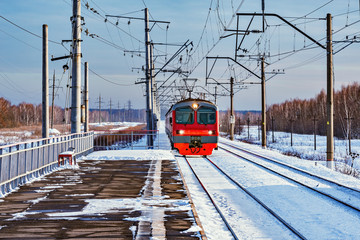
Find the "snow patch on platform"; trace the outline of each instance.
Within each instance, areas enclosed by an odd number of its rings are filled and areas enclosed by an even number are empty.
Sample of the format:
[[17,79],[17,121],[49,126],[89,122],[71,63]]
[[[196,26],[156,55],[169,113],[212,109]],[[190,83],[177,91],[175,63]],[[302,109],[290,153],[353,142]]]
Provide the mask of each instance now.
[[170,150],[153,150],[149,149],[151,150],[112,150],[100,151],[96,151],[86,156],[84,156],[78,159],[79,160],[170,160],[174,159],[174,157]]

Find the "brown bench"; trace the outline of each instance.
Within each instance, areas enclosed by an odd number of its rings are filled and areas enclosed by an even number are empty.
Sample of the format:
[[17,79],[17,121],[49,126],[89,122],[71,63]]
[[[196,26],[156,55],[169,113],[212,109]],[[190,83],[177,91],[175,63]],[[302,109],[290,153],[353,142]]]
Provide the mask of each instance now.
[[59,153],[58,158],[58,165],[61,166],[59,165],[64,165],[65,163],[65,158],[69,158],[69,162],[71,166],[73,161],[73,157],[74,159],[74,166],[76,163],[76,158],[74,156],[75,153],[74,148],[69,148],[68,151],[63,152]]

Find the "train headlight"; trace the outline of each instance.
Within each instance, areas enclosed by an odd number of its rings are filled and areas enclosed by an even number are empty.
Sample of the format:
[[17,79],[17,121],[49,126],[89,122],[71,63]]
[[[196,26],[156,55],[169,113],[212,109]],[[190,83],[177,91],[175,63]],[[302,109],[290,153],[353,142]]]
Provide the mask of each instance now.
[[210,131],[209,129],[208,134],[211,135],[215,134],[215,131],[211,130]]
[[197,103],[193,103],[192,106],[194,109],[197,109],[199,105]]
[[185,131],[183,130],[177,130],[176,133],[181,135],[185,133]]

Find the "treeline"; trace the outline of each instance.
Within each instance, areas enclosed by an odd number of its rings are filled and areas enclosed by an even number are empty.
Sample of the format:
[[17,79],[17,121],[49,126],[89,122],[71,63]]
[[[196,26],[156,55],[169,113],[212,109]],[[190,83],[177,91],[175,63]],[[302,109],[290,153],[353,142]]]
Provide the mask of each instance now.
[[[255,125],[260,124],[261,112],[257,111],[234,111],[235,119],[234,134],[240,134],[243,129],[244,125]],[[230,110],[226,110],[228,111],[219,111],[220,131],[226,133],[230,134]]]
[[[32,104],[23,102],[17,105],[12,105],[11,102],[3,98],[0,98],[0,128],[11,128],[21,126],[26,126],[41,125],[42,121],[42,104],[36,105]],[[98,122],[99,120],[102,122],[120,122],[124,121],[131,122],[145,122],[146,116],[146,111],[143,109],[119,109],[110,111],[109,109],[104,109],[100,112],[95,109],[91,109],[89,113],[89,122]],[[64,124],[70,124],[71,111],[68,108],[64,109],[58,106],[54,106],[54,113],[53,117],[54,121],[53,125]],[[51,125],[52,113],[52,109],[53,108],[49,107],[49,121]]]
[[99,110],[95,109],[90,109],[89,114],[89,118],[90,122],[100,122],[98,121],[105,122],[146,122],[146,110],[144,109],[112,109],[111,111],[108,109],[104,109],[99,112]]
[[[327,123],[326,116],[327,112],[326,105],[326,93],[323,89],[315,98],[304,100],[296,99],[279,104],[275,104],[269,107],[267,113],[268,130],[272,130],[272,120],[273,118],[274,128],[277,131],[282,131],[289,132],[293,130],[294,133],[305,134],[313,134],[315,129],[317,134],[322,135],[326,135],[326,127]],[[347,138],[351,132],[351,138],[360,138],[360,85],[356,83],[350,85],[341,87],[341,90],[334,92],[334,136],[341,138]]]
[[[42,104],[36,105],[32,104],[23,102],[17,105],[12,105],[11,102],[3,98],[0,98],[0,112],[1,110],[0,119],[0,128],[9,128],[21,126],[26,126],[37,125],[41,124],[42,118]],[[59,124],[63,122],[64,116],[64,112],[62,108],[55,106],[54,109],[54,124]],[[50,109],[50,115],[51,113],[51,107]]]

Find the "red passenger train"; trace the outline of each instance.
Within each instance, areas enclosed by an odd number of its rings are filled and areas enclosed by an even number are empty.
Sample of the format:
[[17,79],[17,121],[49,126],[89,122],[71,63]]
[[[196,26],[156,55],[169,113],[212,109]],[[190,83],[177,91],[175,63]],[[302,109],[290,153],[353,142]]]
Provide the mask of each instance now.
[[166,131],[171,143],[173,149],[177,149],[181,155],[211,155],[214,148],[216,150],[218,146],[219,128],[219,118],[217,106],[208,101],[199,99],[187,99],[178,102],[172,106],[166,114]]

